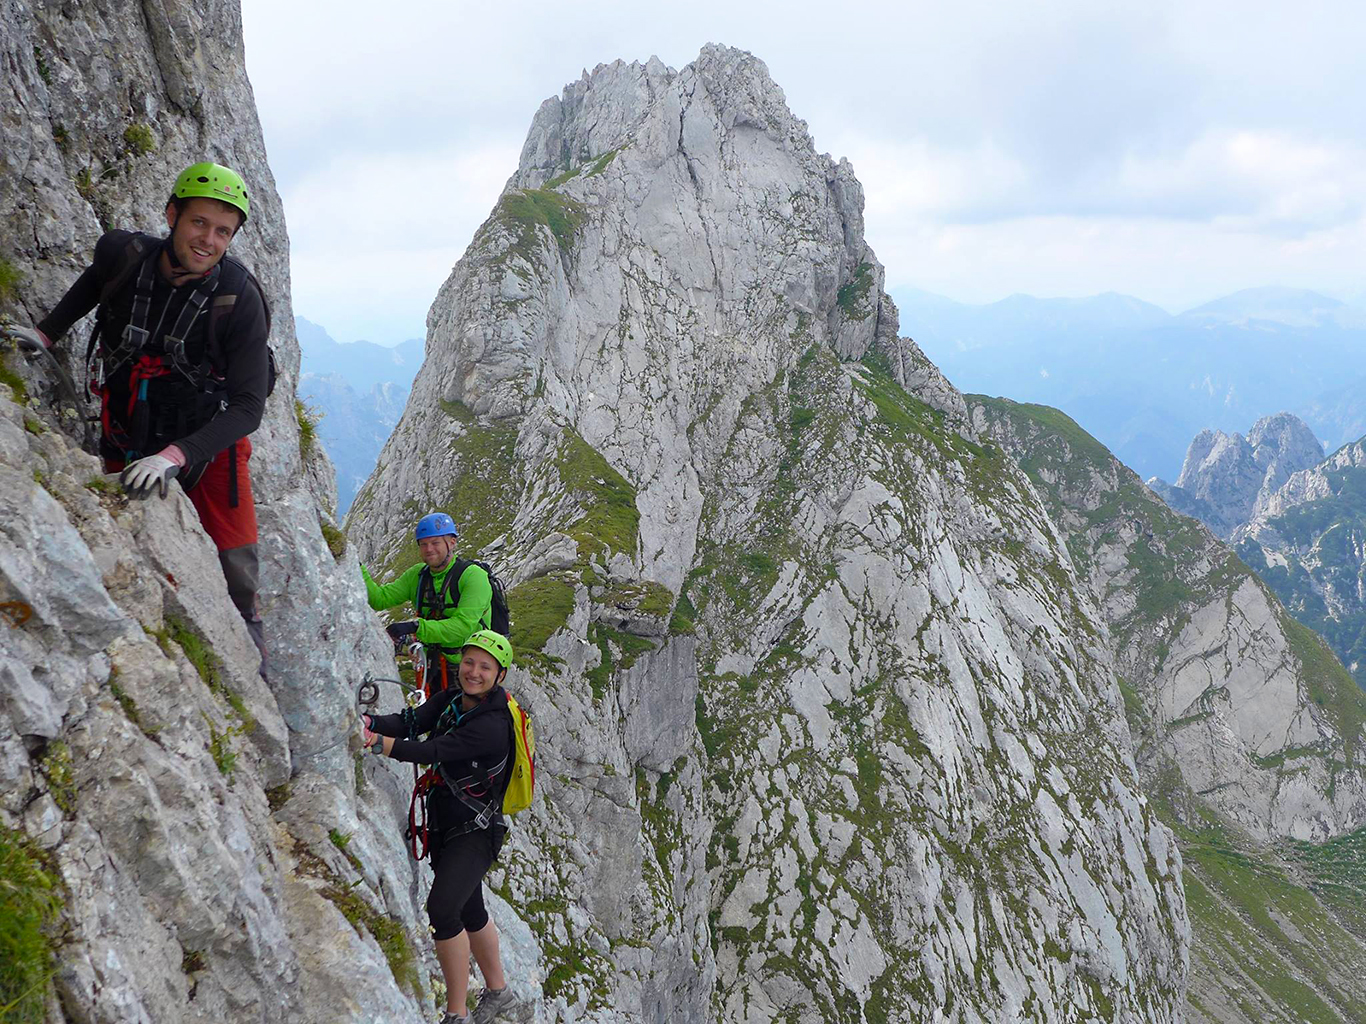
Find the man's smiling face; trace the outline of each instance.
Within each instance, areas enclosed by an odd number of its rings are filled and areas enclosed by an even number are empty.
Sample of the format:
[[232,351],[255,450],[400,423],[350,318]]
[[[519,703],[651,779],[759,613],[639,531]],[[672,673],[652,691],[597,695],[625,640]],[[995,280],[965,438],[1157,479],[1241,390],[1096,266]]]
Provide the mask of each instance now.
[[172,229],[172,250],[176,260],[186,271],[200,275],[208,273],[222,258],[241,221],[241,214],[237,209],[216,199],[204,198],[193,198],[183,202],[178,211],[175,204],[168,205],[166,213],[168,226]]

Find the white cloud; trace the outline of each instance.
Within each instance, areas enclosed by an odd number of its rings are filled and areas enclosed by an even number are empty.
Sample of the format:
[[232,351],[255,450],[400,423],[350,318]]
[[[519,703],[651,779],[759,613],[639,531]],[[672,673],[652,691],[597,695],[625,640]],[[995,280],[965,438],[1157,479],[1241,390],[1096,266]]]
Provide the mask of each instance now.
[[[660,58],[680,68],[709,40],[746,48],[765,60],[796,114],[809,122],[817,148],[850,157],[866,189],[868,235],[894,283],[981,301],[1020,291],[1052,296],[1118,289],[1179,309],[1240,288],[1273,282],[1350,293],[1366,260],[1366,121],[1360,115],[1366,68],[1358,53],[1366,12],[1342,0],[1113,3],[1049,0],[1028,4],[845,3],[834,16],[828,4],[794,0],[780,7],[708,0],[651,9],[605,0],[551,6],[516,0],[493,6],[417,0],[391,8],[340,0],[326,7],[243,0],[247,56],[272,162],[289,218],[297,309],[343,338],[360,334],[330,321],[331,311],[379,340],[380,324],[421,324],[432,297],[514,169],[524,132],[540,102],[601,61]],[[367,287],[336,283],[334,271],[358,252]],[[450,183],[439,203],[407,199],[438,180]]]
[[1366,243],[1366,219],[1292,237],[1195,221],[1151,218],[1059,216],[1018,218],[975,224],[931,224],[867,220],[867,237],[887,269],[889,288],[919,288],[969,302],[990,302],[1018,292],[1044,296],[1079,296],[1114,291],[1135,295],[1176,312],[1245,287],[1272,284],[1331,291],[1358,288]]
[[338,340],[348,341],[360,338],[388,344],[423,335],[426,310],[476,230],[490,212],[517,158],[518,145],[507,140],[475,150],[447,150],[415,155],[380,154],[358,158],[336,158],[291,182],[282,195],[291,236],[292,289],[296,311],[322,324]]

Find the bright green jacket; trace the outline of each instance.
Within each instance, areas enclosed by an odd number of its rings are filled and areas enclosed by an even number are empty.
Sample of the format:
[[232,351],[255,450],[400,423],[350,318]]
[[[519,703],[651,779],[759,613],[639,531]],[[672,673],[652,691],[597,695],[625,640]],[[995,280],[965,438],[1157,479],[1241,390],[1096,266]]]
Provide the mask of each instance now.
[[[425,645],[450,649],[461,648],[472,633],[489,626],[491,619],[492,590],[487,571],[472,562],[454,583],[448,596],[444,618],[418,618],[417,639]],[[376,583],[362,564],[361,569],[366,587],[368,605],[375,610],[385,610],[411,601],[416,609],[420,576],[425,566],[420,563],[409,568],[394,582],[383,585]],[[455,563],[455,559],[445,569],[432,573],[435,593],[440,593],[446,577]],[[458,586],[459,602],[452,606],[450,602]]]

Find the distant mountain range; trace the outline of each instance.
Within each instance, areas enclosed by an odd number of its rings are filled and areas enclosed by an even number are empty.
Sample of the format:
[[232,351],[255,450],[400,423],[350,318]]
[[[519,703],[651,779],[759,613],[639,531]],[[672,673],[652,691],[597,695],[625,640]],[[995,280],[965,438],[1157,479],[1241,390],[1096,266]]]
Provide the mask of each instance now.
[[321,416],[316,430],[337,472],[338,516],[345,514],[359,489],[373,469],[381,449],[402,414],[413,379],[423,359],[424,345],[422,339],[411,339],[391,348],[365,341],[341,344],[330,337],[322,326],[296,316],[296,331],[301,350],[301,376],[298,388],[299,397]]
[[893,291],[903,327],[958,388],[1057,407],[1069,414],[1142,477],[1176,478],[1190,438],[1205,429],[1240,431],[1271,411],[1293,409],[1331,450],[1366,433],[1366,310],[1310,291],[1272,287],[1243,290],[1176,316],[1134,297],[1111,293],[1080,299],[1042,299],[1019,294],[989,305],[969,305],[915,290]]
[[1326,458],[1305,424],[1287,413],[1260,419],[1246,437],[1205,430],[1193,440],[1176,485],[1150,479],[1147,485],[1177,510],[1199,519],[1234,546],[1241,558],[1265,580],[1296,619],[1322,635],[1359,684],[1366,688],[1366,438],[1339,448]]

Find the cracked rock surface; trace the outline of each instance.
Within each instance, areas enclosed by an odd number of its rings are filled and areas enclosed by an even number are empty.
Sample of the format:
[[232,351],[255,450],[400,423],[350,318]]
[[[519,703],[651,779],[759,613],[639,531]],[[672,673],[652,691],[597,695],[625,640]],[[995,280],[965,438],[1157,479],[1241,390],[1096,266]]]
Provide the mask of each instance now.
[[431,307],[425,362],[402,420],[347,520],[371,567],[399,568],[414,557],[405,529],[415,511],[450,511],[469,550],[484,552],[510,581],[517,663],[509,686],[531,706],[541,741],[538,799],[495,879],[544,972],[534,1020],[977,1020],[1179,1020],[1189,945],[1179,851],[1142,794],[1103,618],[1031,483],[999,446],[981,439],[960,396],[899,330],[880,265],[863,238],[862,191],[849,164],[818,154],[761,62],[744,52],[711,45],[681,71],[654,61],[601,65],[540,107],[508,187]]
[[[407,805],[400,775],[371,767],[360,797],[351,748],[356,684],[367,669],[390,675],[383,634],[365,606],[354,552],[333,556],[321,531],[333,522],[335,487],[325,455],[301,452],[294,400],[298,361],[289,296],[288,240],[243,62],[240,14],[236,2],[172,3],[5,4],[0,15],[0,51],[6,70],[0,118],[0,257],[20,278],[3,311],[27,323],[42,318],[82,270],[106,225],[161,232],[168,187],[182,168],[205,157],[236,167],[250,184],[253,217],[231,246],[259,279],[274,315],[272,339],[283,373],[253,443],[252,471],[261,535],[263,613],[272,657],[269,686],[256,673],[258,657],[226,592],[216,553],[177,484],[168,498],[129,505],[76,442],[81,424],[59,398],[51,366],[4,351],[5,385],[0,385],[0,696],[1,829],[24,833],[48,855],[62,886],[61,941],[47,1002],[51,1021],[419,1021],[429,1003],[433,961],[396,955],[429,950],[418,875],[404,851],[396,822]],[[88,322],[73,328],[59,353],[81,386]]]

